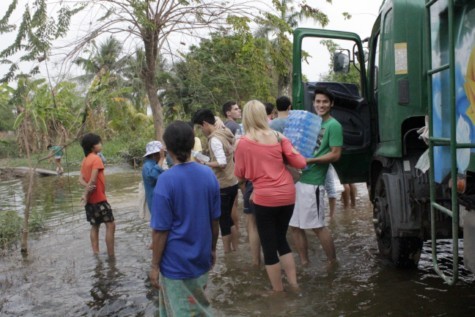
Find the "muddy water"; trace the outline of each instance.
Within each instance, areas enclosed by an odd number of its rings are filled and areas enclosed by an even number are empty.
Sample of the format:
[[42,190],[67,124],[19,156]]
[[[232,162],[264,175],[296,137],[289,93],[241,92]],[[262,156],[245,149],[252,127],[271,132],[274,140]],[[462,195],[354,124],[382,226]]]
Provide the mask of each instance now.
[[[31,236],[29,257],[22,259],[17,245],[0,259],[0,316],[153,316],[157,306],[157,292],[151,288],[147,278],[151,254],[147,247],[150,241],[150,233],[146,223],[137,217],[136,198],[140,173],[133,171],[109,170],[107,175],[109,200],[114,209],[117,224],[116,239],[116,261],[109,261],[105,254],[104,233],[101,229],[101,255],[92,257],[88,236],[89,225],[79,204],[80,193],[74,176],[39,178],[35,182],[34,211],[45,217],[46,229]],[[309,234],[311,263],[307,269],[298,268],[302,293],[273,295],[268,292],[269,286],[264,269],[251,269],[247,247],[244,243],[239,251],[225,257],[219,244],[217,264],[210,275],[209,294],[217,316],[475,316],[475,277],[462,267],[461,278],[456,287],[447,287],[432,271],[430,259],[430,246],[426,243],[418,271],[397,271],[378,256],[371,220],[371,208],[364,186],[359,186],[357,209],[344,211],[338,204],[337,214],[329,224],[334,234],[340,266],[330,272],[326,270],[322,250],[314,237]],[[20,179],[0,183],[0,210],[11,209],[23,214],[23,192],[26,186]],[[449,241],[440,241],[443,264],[448,272],[451,264],[448,252],[451,246]],[[241,241],[246,241],[243,221]]]

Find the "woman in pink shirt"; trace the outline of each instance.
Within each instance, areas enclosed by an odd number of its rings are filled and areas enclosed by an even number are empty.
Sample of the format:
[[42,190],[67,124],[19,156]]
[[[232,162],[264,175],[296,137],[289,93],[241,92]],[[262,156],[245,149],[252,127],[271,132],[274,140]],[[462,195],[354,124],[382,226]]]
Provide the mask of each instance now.
[[292,176],[285,166],[284,156],[288,164],[296,168],[303,168],[307,165],[305,158],[296,151],[288,139],[269,128],[265,107],[261,102],[253,100],[244,105],[243,116],[243,126],[246,133],[236,146],[235,155],[235,174],[239,179],[241,183],[245,180],[251,181],[255,189],[251,198],[255,206],[255,212],[257,227],[263,250],[266,270],[274,291],[283,291],[281,271],[281,265],[284,270],[288,280],[293,288],[297,288],[296,267],[286,236],[289,222],[292,215],[295,199],[295,188]]

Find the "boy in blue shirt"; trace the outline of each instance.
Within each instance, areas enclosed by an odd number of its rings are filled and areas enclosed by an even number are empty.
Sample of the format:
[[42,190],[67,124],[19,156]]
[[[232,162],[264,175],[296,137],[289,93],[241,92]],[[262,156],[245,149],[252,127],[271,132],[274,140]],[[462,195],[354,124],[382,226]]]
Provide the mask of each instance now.
[[159,297],[159,316],[211,316],[210,305],[204,292],[208,277],[208,272],[214,263],[216,254],[216,245],[219,232],[219,219],[221,211],[220,192],[219,184],[212,170],[205,166],[190,160],[192,149],[194,145],[194,134],[192,129],[187,123],[178,121],[169,125],[165,131],[163,138],[168,152],[173,158],[175,165],[165,173],[160,176],[154,190],[150,225],[153,230],[152,237],[152,247],[153,253],[150,277],[152,285],[160,288]]

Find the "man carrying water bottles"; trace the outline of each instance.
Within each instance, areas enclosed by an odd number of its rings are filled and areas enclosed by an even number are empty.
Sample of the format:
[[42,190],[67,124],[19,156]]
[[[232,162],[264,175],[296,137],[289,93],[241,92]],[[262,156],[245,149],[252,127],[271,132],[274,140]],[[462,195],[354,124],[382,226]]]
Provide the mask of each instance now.
[[336,162],[340,159],[343,142],[343,134],[342,127],[339,122],[330,115],[330,111],[333,106],[334,97],[326,88],[320,87],[315,88],[314,107],[315,111],[322,119],[322,124],[318,139],[318,148],[314,154],[314,158],[307,158],[308,169],[304,170],[300,179],[296,186],[296,201],[293,215],[290,221],[290,225],[292,229],[293,239],[300,257],[302,265],[306,266],[309,262],[308,253],[308,247],[305,229],[312,229],[320,241],[327,258],[329,266],[336,262],[336,254],[333,239],[330,231],[325,225],[325,203],[324,199],[325,187],[325,180],[330,163]]

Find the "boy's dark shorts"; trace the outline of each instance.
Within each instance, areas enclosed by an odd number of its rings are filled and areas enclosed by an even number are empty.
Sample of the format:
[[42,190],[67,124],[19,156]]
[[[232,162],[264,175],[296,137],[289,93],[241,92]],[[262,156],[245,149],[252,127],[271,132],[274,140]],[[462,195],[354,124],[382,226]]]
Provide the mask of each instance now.
[[92,225],[99,225],[102,223],[114,222],[114,218],[110,204],[106,201],[95,204],[86,204],[85,208],[86,212],[87,221]]

